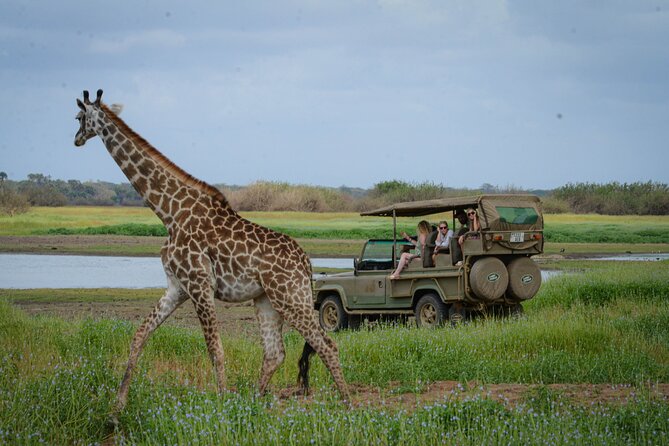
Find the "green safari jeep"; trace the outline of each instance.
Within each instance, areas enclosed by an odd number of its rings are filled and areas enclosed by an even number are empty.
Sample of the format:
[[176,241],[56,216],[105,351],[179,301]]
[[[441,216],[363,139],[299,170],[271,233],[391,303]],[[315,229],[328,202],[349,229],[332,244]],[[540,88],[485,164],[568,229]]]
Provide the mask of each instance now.
[[[362,320],[405,318],[414,315],[418,327],[432,327],[441,325],[447,321],[454,325],[468,316],[480,313],[510,315],[522,313],[522,302],[535,296],[541,286],[541,271],[531,257],[543,252],[543,219],[540,199],[533,195],[483,195],[472,197],[442,199],[400,203],[360,214],[364,216],[387,216],[393,218],[393,239],[373,239],[366,242],[359,258],[354,260],[354,271],[321,276],[313,280],[314,305],[318,312],[321,326],[328,331],[358,327]],[[444,220],[442,213],[453,212],[451,229],[455,229],[456,214],[471,207],[478,211],[481,232],[468,232],[460,250],[456,229],[447,252],[438,254],[433,262],[430,255],[413,259],[396,280],[391,280],[389,276],[397,265],[401,252],[414,246],[397,237],[397,218],[434,215],[434,219]],[[432,253],[436,236],[434,231],[428,238],[425,252]]]

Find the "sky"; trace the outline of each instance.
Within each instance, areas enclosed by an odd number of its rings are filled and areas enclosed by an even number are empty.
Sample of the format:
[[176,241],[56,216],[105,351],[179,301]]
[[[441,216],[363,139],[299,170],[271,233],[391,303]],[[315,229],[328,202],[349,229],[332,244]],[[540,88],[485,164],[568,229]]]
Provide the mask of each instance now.
[[648,1],[354,0],[215,1],[131,0],[100,1],[2,0],[0,9],[0,168],[13,180],[25,179],[30,172],[63,179],[121,182],[127,181],[98,138],[75,149],[77,100],[85,90],[104,89],[103,102],[124,104],[123,120],[189,174],[213,184],[246,185],[261,180],[325,186],[369,187],[386,180],[475,188],[485,184],[547,190],[572,182],[669,182],[669,0]]

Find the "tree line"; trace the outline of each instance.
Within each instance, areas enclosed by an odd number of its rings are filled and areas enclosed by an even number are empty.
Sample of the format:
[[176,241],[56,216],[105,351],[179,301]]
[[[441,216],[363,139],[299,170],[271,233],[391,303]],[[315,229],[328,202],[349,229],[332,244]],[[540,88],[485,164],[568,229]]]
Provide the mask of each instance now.
[[[261,181],[245,186],[216,185],[227,197],[233,208],[243,211],[359,212],[369,210],[399,202],[484,194],[517,193],[531,193],[541,196],[545,211],[551,213],[595,213],[615,215],[627,214],[640,215],[669,215],[669,186],[663,183],[651,182],[620,183],[616,182],[604,184],[588,183],[571,183],[553,190],[528,190],[513,185],[501,187],[486,183],[475,189],[450,187],[432,182],[412,183],[396,180],[378,182],[370,189],[355,188],[343,186],[336,188]],[[27,211],[32,206],[94,205],[99,206],[144,206],[143,200],[128,182],[119,184],[98,181],[60,180],[38,173],[29,174],[25,180],[10,180],[5,172],[0,172],[0,213],[10,215]]]

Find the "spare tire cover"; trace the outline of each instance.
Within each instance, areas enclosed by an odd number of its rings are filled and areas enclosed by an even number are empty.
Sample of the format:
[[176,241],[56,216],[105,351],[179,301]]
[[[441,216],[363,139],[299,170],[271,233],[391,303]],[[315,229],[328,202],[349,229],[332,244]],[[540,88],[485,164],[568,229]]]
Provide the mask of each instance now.
[[492,301],[502,296],[507,288],[509,281],[509,276],[506,268],[503,262],[497,258],[493,257],[487,257],[479,259],[475,262],[471,269],[469,277],[471,287],[477,297],[485,301]]
[[536,295],[542,283],[541,273],[540,269],[534,261],[528,257],[520,257],[511,261],[507,266],[509,277],[509,282],[507,290],[508,296],[520,300],[530,299]]

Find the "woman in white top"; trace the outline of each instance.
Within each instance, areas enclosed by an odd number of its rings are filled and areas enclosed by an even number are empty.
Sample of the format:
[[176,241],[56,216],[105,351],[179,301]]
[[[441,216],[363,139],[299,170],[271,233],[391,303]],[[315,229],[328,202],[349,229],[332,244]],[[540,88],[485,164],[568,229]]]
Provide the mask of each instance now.
[[436,244],[434,250],[432,254],[433,263],[436,263],[437,254],[441,252],[446,253],[450,252],[450,242],[454,234],[452,230],[448,228],[448,223],[445,221],[440,221],[438,227],[438,234],[435,243]]

